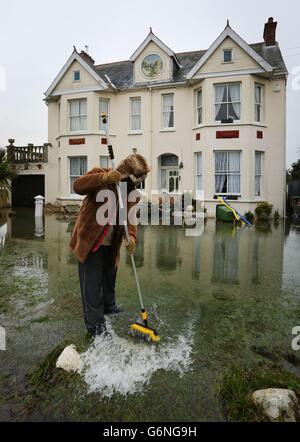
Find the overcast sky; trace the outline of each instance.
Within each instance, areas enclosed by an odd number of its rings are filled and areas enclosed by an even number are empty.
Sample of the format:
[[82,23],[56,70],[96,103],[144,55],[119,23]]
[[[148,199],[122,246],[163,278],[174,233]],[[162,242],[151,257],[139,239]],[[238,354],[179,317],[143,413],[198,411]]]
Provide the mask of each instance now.
[[[0,16],[0,146],[7,145],[7,138],[15,138],[17,146],[31,142],[37,144],[47,142],[47,108],[43,101],[44,93],[73,50],[73,44],[80,50],[87,44],[96,64],[120,60],[128,59],[146,36],[151,25],[155,34],[175,52],[178,52],[208,48],[223,30],[228,18],[233,29],[249,43],[262,41],[264,24],[271,15],[278,21],[277,39],[281,47],[290,74],[287,92],[287,160],[289,164],[300,157],[300,13],[300,5],[298,0],[253,0],[247,3],[239,0],[213,0],[209,1],[191,0],[113,0],[58,0],[15,0],[5,1],[1,0]],[[5,70],[6,87],[1,91],[1,76]],[[297,82],[292,72],[299,65],[299,81]]]

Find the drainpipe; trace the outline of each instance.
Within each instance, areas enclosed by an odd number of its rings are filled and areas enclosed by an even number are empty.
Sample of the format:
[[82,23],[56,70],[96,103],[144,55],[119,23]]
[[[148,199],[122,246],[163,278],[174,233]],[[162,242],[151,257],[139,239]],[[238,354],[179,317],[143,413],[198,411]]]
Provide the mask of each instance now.
[[287,188],[286,169],[287,164],[286,157],[286,135],[287,137],[286,123],[287,113],[286,115],[287,97],[286,89],[287,87],[287,78],[285,81],[285,90],[284,95],[285,93],[284,99],[285,103],[284,104],[284,171],[284,175],[283,179],[285,191],[284,193],[283,208],[283,217],[285,218],[287,217],[286,210],[287,192]]
[[153,126],[152,109],[152,86],[148,86],[148,88],[150,95],[150,132],[149,136],[150,146],[150,163],[151,173],[151,177],[150,184],[151,182],[150,192],[152,188],[153,190],[153,129],[152,124]]

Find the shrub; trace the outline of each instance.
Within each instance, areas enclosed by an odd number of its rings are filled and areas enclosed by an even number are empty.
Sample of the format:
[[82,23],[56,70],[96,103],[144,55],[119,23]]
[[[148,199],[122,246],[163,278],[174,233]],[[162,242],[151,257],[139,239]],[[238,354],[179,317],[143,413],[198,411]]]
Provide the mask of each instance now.
[[253,223],[255,215],[250,211],[249,211],[245,213],[245,217],[247,220],[248,221],[251,223]]
[[268,203],[269,202],[262,202],[256,207],[255,212],[257,220],[257,221],[261,222],[265,222],[268,221],[271,215],[273,207],[273,205]]

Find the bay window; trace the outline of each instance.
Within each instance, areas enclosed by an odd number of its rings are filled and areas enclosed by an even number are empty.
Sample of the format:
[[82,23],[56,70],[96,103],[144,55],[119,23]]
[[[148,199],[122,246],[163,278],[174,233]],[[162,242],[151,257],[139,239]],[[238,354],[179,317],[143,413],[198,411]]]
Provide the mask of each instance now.
[[262,114],[262,108],[263,86],[258,84],[256,84],[255,87],[255,121],[258,122],[262,122],[263,115]]
[[162,125],[163,129],[174,128],[174,94],[163,94],[162,97]]
[[196,191],[201,191],[203,190],[202,171],[202,154],[203,153],[199,152],[195,154],[196,166]]
[[69,100],[69,109],[70,127],[70,131],[73,132],[83,131],[87,130],[87,100],[88,99],[85,98],[81,99]]
[[109,156],[101,155],[100,158],[100,167],[103,168],[109,168]]
[[131,131],[140,131],[141,129],[141,99],[140,97],[136,97],[134,98],[130,98],[130,119]]
[[216,194],[220,195],[227,194],[231,195],[234,194],[240,194],[240,159],[241,153],[238,151],[215,151],[215,190]]
[[196,122],[198,125],[202,124],[202,89],[196,91]]
[[262,164],[263,152],[256,151],[255,154],[255,196],[257,197],[261,197],[262,195]]
[[240,84],[225,84],[221,85],[215,85],[215,121],[224,121],[231,120],[236,121],[240,120],[241,114],[240,88],[240,87]]
[[70,181],[70,194],[74,194],[75,193],[73,187],[74,181],[80,176],[84,175],[87,171],[87,157],[85,156],[76,156],[72,157],[69,157],[69,165],[70,175],[69,174]]
[[99,99],[99,115],[100,125],[99,127],[100,131],[105,132],[106,128],[106,124],[104,124],[101,117],[104,112],[107,116],[108,117],[107,121],[109,126],[109,101],[106,99]]

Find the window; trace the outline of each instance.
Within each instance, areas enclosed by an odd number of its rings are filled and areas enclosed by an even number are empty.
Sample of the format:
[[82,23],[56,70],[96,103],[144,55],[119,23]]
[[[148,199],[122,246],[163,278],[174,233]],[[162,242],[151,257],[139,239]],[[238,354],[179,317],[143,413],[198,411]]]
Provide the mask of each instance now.
[[85,156],[79,156],[77,157],[69,157],[70,169],[70,194],[74,194],[75,193],[73,187],[74,181],[80,176],[84,175],[87,171],[87,157]]
[[215,191],[217,195],[228,194],[230,195],[235,194],[240,194],[240,152],[234,151],[222,151],[218,152],[215,152]]
[[261,152],[256,151],[255,154],[255,196],[257,197],[261,197],[262,195],[262,163],[263,153]]
[[163,121],[162,123],[163,129],[172,128],[174,127],[174,107],[173,103],[174,99],[174,94],[166,94],[162,95],[162,103],[163,111],[162,113]]
[[109,168],[109,157],[107,156],[102,156],[101,154],[100,159],[100,167],[103,168]]
[[201,152],[195,154],[196,160],[196,191],[200,191],[203,190],[202,173],[202,154]]
[[141,99],[142,98],[139,97],[135,98],[130,98],[130,123],[131,131],[140,131],[141,129]]
[[196,120],[198,125],[202,124],[202,89],[201,89],[196,92]]
[[99,99],[99,115],[100,123],[99,130],[105,132],[106,130],[106,124],[103,123],[101,116],[104,112],[107,115],[108,119],[108,126],[109,124],[109,101],[105,99]]
[[87,129],[87,99],[78,99],[74,100],[70,100],[70,131],[72,132],[79,131],[83,131]]
[[232,56],[233,50],[231,49],[224,49],[223,52],[223,62],[226,63],[232,62]]
[[240,94],[240,84],[226,84],[224,85],[219,85],[215,86],[215,117],[216,121],[240,120],[241,109]]
[[261,85],[256,84],[255,87],[255,121],[257,122],[261,122],[262,120],[262,102],[263,90],[263,86]]
[[73,71],[73,81],[80,81],[80,71]]

